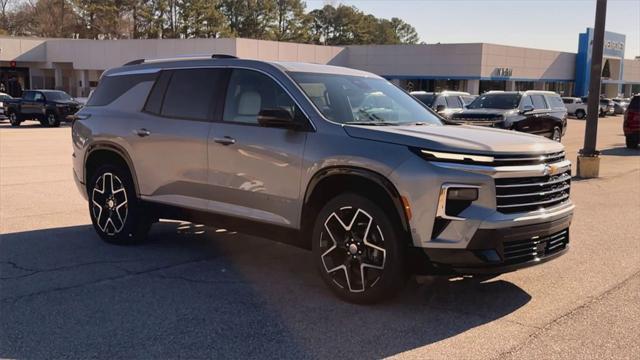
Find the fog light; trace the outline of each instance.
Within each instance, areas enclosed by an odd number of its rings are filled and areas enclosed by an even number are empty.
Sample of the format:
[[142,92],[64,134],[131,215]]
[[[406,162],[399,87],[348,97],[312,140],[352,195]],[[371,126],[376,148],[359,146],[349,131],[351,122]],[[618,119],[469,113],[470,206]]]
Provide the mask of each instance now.
[[449,188],[447,194],[447,200],[474,201],[478,199],[478,188]]
[[478,199],[478,192],[479,186],[475,185],[459,184],[452,184],[446,183],[441,186],[436,213],[436,217],[439,218],[449,220],[464,220],[466,219],[456,216],[459,214],[472,204],[472,202]]

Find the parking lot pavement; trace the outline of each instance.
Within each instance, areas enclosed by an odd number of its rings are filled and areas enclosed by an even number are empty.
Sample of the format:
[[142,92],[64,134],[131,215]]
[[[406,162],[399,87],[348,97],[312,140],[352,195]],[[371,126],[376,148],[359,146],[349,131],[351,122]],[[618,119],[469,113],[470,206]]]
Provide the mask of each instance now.
[[[624,149],[620,117],[600,118],[598,148],[602,150],[601,179],[573,181],[572,197],[577,206],[571,230],[571,251],[565,256],[544,265],[486,280],[428,277],[415,281],[395,300],[375,306],[356,306],[339,301],[327,291],[313,268],[310,252],[258,238],[190,224],[166,221],[153,227],[150,241],[140,246],[110,246],[100,241],[91,228],[86,205],[72,183],[70,128],[11,127],[0,122],[0,358],[114,358],[266,358],[364,358],[394,356],[409,358],[637,358],[640,341],[640,222],[640,151]],[[564,141],[571,160],[582,145],[584,121],[571,120]]]

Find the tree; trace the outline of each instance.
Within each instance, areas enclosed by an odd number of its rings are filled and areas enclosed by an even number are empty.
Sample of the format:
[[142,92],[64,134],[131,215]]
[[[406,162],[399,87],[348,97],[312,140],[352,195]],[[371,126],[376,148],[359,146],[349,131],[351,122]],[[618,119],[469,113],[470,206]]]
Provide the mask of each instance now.
[[226,17],[231,35],[239,37],[258,39],[268,39],[271,34],[271,29],[274,25],[276,17],[276,0],[220,0],[220,11]]
[[309,34],[306,27],[309,25],[309,18],[304,12],[306,5],[305,3],[299,0],[276,0],[276,25],[273,31],[273,38],[278,41],[284,41],[305,42],[309,39]]
[[225,29],[225,24],[224,17],[218,8],[218,1],[212,0],[183,0],[178,5],[179,32],[182,38],[197,38],[218,37]]
[[92,39],[153,38],[196,38],[228,36],[282,41],[307,42],[330,45],[418,43],[419,39],[414,27],[397,18],[382,19],[363,12],[355,7],[340,5],[335,7],[330,4],[305,14],[306,6],[304,0],[0,0],[0,34],[52,37],[76,37]]
[[398,39],[400,43],[405,44],[417,44],[420,40],[416,30],[413,26],[409,24],[398,18],[391,18],[391,23]]

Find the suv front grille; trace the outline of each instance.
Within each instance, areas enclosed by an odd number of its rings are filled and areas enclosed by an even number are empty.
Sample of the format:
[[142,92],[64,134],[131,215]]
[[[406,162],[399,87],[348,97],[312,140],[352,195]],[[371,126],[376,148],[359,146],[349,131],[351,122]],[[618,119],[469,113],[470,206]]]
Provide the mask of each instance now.
[[503,243],[503,257],[506,264],[515,264],[529,261],[541,258],[545,256],[553,254],[566,248],[569,241],[569,233],[567,229],[564,230],[546,237],[540,237],[524,240],[511,241]]
[[[535,177],[517,178],[507,178],[495,179],[497,210],[503,213],[512,213],[533,211],[558,205],[568,200],[570,194],[571,170],[559,174]],[[504,162],[507,160],[514,165],[528,165],[530,161],[540,161],[534,160],[530,157],[511,157],[508,159],[500,159],[496,158],[496,162]],[[564,160],[564,152],[547,155],[539,158],[545,162],[552,163]]]
[[493,166],[516,166],[527,165],[548,164],[557,162],[565,160],[565,152],[563,151],[540,155],[495,155],[494,158]]

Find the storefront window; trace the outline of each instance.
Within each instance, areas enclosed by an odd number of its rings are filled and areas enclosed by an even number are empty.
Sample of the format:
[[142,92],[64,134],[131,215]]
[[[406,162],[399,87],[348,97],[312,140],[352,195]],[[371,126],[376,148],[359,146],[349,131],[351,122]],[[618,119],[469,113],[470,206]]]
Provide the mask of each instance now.
[[480,94],[493,90],[500,90],[505,91],[506,89],[506,81],[502,80],[480,80],[479,91]]
[[546,82],[545,85],[545,90],[550,91],[556,92],[562,96],[569,96],[573,94],[573,82]]

